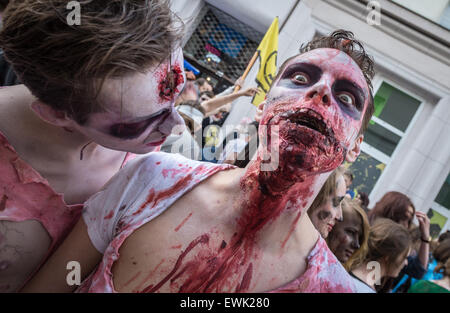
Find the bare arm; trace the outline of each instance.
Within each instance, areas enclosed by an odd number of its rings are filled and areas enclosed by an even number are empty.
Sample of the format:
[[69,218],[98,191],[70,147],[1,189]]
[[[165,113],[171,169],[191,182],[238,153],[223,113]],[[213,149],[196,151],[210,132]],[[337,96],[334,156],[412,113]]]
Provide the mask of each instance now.
[[229,103],[242,96],[253,96],[258,92],[258,88],[250,88],[228,95],[214,98],[204,102],[201,105],[204,109],[206,113],[205,116],[210,116],[213,111],[218,108],[228,103]]
[[81,271],[81,281],[89,275],[102,258],[102,254],[94,247],[89,238],[86,225],[82,217],[66,239],[56,251],[48,260],[34,277],[25,286],[21,291],[26,293],[41,292],[57,293],[60,292],[73,292],[78,286],[69,286],[66,280],[66,276],[71,272],[65,268],[70,261],[75,261],[79,262]]

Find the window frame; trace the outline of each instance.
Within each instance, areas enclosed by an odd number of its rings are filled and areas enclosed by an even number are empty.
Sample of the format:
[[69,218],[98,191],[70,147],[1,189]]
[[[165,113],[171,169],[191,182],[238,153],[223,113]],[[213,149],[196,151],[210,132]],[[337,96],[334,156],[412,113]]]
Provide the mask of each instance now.
[[424,109],[426,104],[426,100],[413,92],[385,76],[381,74],[377,74],[373,80],[374,97],[384,82],[401,91],[421,102],[420,103],[417,109],[404,132],[398,129],[394,126],[378,118],[373,116],[371,120],[372,120],[380,126],[392,132],[401,137],[391,156],[387,155],[374,147],[363,141],[361,145],[361,151],[385,164],[385,167],[379,178],[370,192],[369,197],[381,187],[380,181],[382,181],[382,177],[389,169],[392,162],[397,156],[400,150],[402,150],[404,141],[410,134],[413,127]]

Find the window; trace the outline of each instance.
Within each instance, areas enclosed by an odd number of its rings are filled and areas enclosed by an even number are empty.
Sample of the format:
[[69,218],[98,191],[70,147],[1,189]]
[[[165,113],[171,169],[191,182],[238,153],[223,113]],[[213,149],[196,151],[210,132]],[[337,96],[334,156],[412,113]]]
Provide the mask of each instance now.
[[427,215],[430,219],[430,233],[433,238],[438,238],[439,234],[445,231],[450,228],[450,173],[447,177],[436,198],[428,212]]
[[345,164],[354,173],[353,187],[356,192],[364,192],[368,194],[373,190],[378,180],[389,163],[396,149],[400,143],[420,107],[421,101],[397,88],[386,81],[382,81],[377,90],[374,96],[374,114],[367,130],[364,136],[364,141],[361,146],[362,152],[356,161],[352,164]]

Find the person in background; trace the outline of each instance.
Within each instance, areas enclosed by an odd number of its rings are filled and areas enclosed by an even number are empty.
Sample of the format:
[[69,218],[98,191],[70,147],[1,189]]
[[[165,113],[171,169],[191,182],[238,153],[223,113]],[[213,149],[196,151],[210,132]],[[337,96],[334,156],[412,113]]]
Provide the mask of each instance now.
[[194,100],[190,100],[182,103],[176,107],[177,111],[183,119],[185,123],[185,127],[182,131],[182,135],[175,134],[171,134],[166,140],[161,147],[161,151],[171,153],[178,153],[192,160],[200,160],[201,156],[201,150],[199,145],[201,133],[201,124],[204,117],[204,111],[199,102]]
[[351,188],[351,186],[353,182],[354,177],[353,173],[350,170],[346,170],[344,173],[344,177],[346,185],[346,194],[348,194],[352,200],[353,199],[355,198],[355,193]]
[[328,235],[327,241],[328,245],[337,258],[344,266],[347,271],[350,271],[360,264],[366,256],[368,249],[367,243],[370,229],[370,227],[367,216],[363,210],[355,200],[344,197],[341,203],[343,219],[336,224]]
[[245,168],[250,161],[256,156],[256,152],[259,145],[259,138],[258,134],[259,126],[259,122],[253,121],[248,124],[248,129],[247,127],[248,132],[246,132],[245,139],[247,143],[245,146],[244,150],[240,151],[234,164],[236,166],[240,168]]
[[202,145],[202,160],[216,163],[220,158],[220,153],[224,150],[219,146],[222,142],[221,135],[221,128],[231,108],[231,102],[242,96],[252,97],[259,92],[258,88],[246,88],[248,89],[241,90],[237,92],[222,96],[217,96],[212,99],[204,101],[201,104],[205,111],[206,119],[202,122],[202,126],[204,134]]
[[182,91],[180,93],[175,102],[175,107],[182,103],[182,102],[193,101],[198,101],[198,95],[197,90],[195,86],[195,83],[191,80],[187,80]]
[[196,79],[195,84],[199,95],[201,92],[208,91],[213,91],[213,88],[205,78],[200,78]]
[[336,169],[328,178],[308,210],[308,214],[313,224],[325,240],[337,222],[341,222],[343,217],[342,215],[341,202],[345,195],[345,182],[341,173]]
[[447,239],[440,242],[438,246],[433,253],[433,258],[437,261],[437,265],[434,271],[435,273],[439,273],[443,276],[441,279],[433,280],[429,280],[423,279],[419,281],[412,285],[408,292],[409,293],[450,293],[450,239]]
[[398,284],[404,274],[406,274],[416,279],[421,279],[426,272],[428,266],[429,254],[429,246],[431,241],[430,230],[430,222],[426,214],[420,212],[416,212],[415,207],[409,197],[399,192],[392,191],[387,193],[378,201],[373,209],[369,213],[369,220],[372,224],[378,218],[388,218],[410,230],[415,215],[419,221],[420,237],[421,242],[417,255],[408,256],[408,264],[400,273],[399,277],[395,278],[383,286],[390,289]]
[[409,232],[405,227],[396,223],[391,220],[383,218],[378,218],[371,227],[368,238],[368,251],[363,261],[350,271],[350,275],[352,276],[357,287],[358,292],[369,293],[373,293],[382,290],[383,284],[390,278],[397,277],[402,268],[406,266],[407,262],[407,257],[411,248],[411,240]]
[[[450,239],[450,231],[445,232],[447,233],[442,233],[437,240],[433,240],[430,244],[430,249],[428,266],[427,271],[421,279],[427,281],[435,280],[439,280],[443,278],[442,273],[434,271],[438,264],[437,260],[433,256],[434,252],[441,242],[447,239]],[[406,274],[404,274],[397,282],[395,286],[392,291],[396,293],[403,293],[408,291],[411,286],[415,284],[418,280]],[[415,248],[416,252],[419,250],[420,240],[420,230],[418,227],[414,227],[411,233]]]
[[369,211],[368,207],[369,203],[369,198],[367,193],[363,192],[358,192],[358,193],[355,198],[356,200],[364,211],[365,211],[367,215]]

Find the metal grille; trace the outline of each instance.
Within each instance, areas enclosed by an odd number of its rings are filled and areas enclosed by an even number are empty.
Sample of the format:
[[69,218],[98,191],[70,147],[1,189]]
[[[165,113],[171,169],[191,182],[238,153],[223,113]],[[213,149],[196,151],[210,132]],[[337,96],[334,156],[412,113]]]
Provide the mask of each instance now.
[[200,21],[192,35],[184,47],[184,54],[186,58],[194,60],[199,64],[218,76],[227,80],[232,83],[243,74],[248,63],[256,50],[263,35],[247,25],[218,9],[209,5],[205,5],[198,16]]

